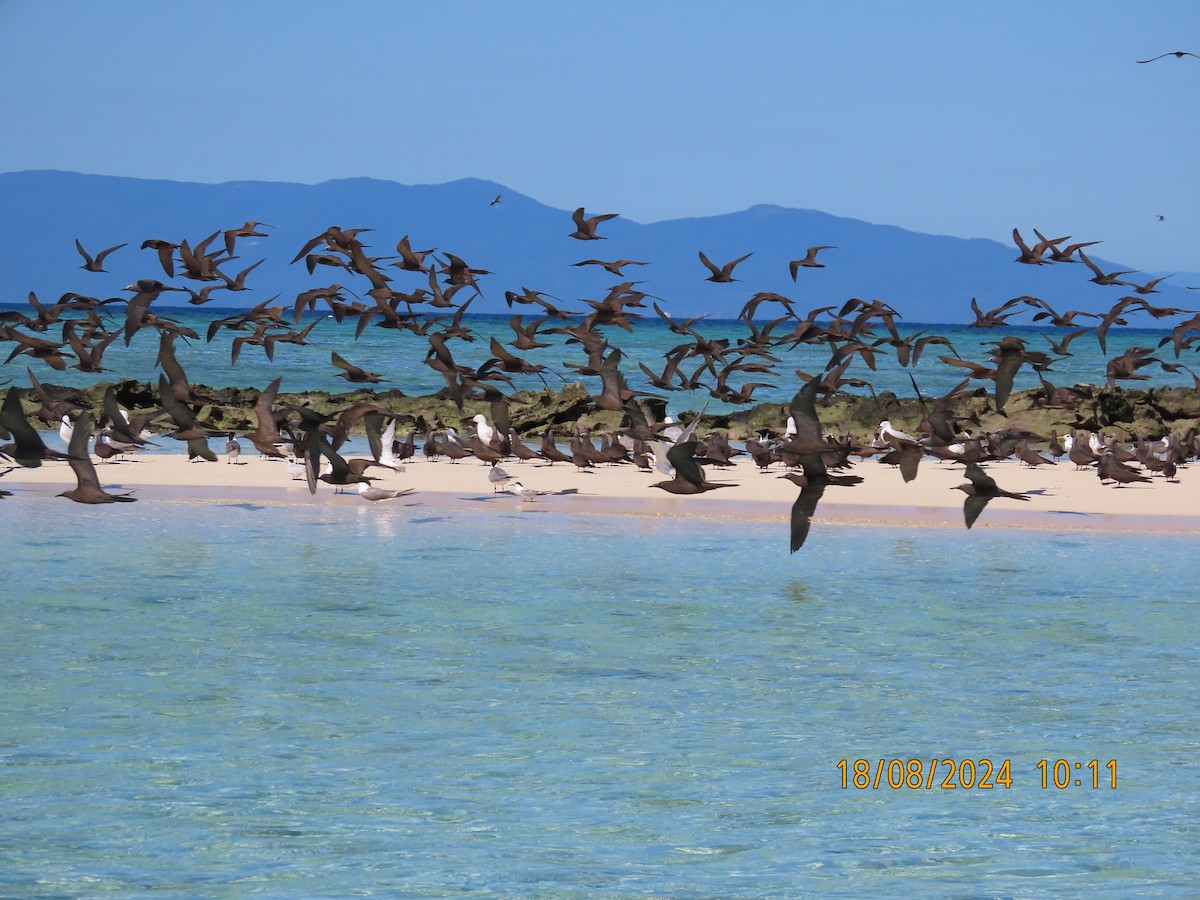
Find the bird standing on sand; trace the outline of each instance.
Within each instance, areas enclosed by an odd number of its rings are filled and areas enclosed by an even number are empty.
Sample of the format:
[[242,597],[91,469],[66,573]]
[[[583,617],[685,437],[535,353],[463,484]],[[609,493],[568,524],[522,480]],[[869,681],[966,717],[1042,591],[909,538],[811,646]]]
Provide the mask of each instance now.
[[666,453],[668,462],[674,467],[675,473],[673,479],[655,483],[649,486],[659,488],[669,493],[680,495],[698,494],[724,487],[735,486],[731,483],[708,481],[699,463],[693,457],[700,442],[691,440],[674,444]]
[[1118,461],[1112,450],[1105,450],[1098,460],[1097,465],[1098,476],[1103,485],[1115,481],[1117,488],[1128,484],[1141,482],[1148,483],[1152,480],[1124,463]]
[[415,490],[411,488],[396,490],[385,489],[376,487],[365,482],[359,482],[357,486],[357,491],[359,495],[368,501],[375,502],[391,499],[412,493]]
[[536,497],[552,493],[548,491],[538,490],[523,485],[520,481],[515,480],[510,484],[510,489],[521,498],[522,502],[533,502]]
[[227,457],[227,464],[242,464],[237,462],[241,451],[241,445],[234,435],[230,435],[225,446],[225,453]]
[[488,480],[492,484],[494,493],[500,491],[510,481],[514,480],[512,476],[500,467],[493,461],[488,473]]

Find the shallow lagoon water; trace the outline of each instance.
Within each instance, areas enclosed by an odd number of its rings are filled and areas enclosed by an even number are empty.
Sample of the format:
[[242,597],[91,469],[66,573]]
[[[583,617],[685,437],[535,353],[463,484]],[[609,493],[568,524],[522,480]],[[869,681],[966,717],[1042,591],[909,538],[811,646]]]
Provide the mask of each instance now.
[[[789,557],[785,523],[563,515],[537,510],[449,512],[411,503],[386,507],[159,501],[92,509],[50,497],[3,500],[7,560],[0,645],[0,894],[19,896],[449,896],[473,891],[500,896],[1183,896],[1195,889],[1199,669],[1194,580],[1197,537],[821,526]],[[1012,788],[966,789],[842,788],[839,760],[1011,759]],[[1099,762],[1101,787],[1041,788],[1040,759]],[[1118,788],[1107,787],[1108,761],[1116,759]]]

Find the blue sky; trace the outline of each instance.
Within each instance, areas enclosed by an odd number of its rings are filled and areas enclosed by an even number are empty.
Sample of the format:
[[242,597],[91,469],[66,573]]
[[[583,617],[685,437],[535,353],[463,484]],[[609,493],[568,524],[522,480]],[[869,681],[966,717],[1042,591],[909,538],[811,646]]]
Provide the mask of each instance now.
[[1171,57],[1143,66],[1134,61],[1177,49],[1200,53],[1200,4],[1193,2],[934,2],[902,3],[554,2],[345,2],[211,0],[204,5],[118,0],[0,0],[0,68],[7,86],[0,103],[7,139],[0,143],[0,171],[53,168],[90,173],[205,182],[260,180],[311,182],[363,175],[414,184],[474,177],[496,181],[554,207],[617,213],[641,222],[733,212],[761,202],[814,210],[932,233],[1010,241],[1011,229],[1104,242],[1103,256],[1148,271],[1200,271],[1200,59]]

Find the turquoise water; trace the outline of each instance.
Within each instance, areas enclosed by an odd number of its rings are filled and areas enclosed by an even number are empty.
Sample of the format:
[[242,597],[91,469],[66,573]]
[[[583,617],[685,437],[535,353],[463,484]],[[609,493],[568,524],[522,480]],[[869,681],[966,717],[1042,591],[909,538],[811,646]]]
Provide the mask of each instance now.
[[[280,376],[283,392],[321,390],[339,393],[352,389],[329,361],[334,350],[351,362],[385,377],[378,390],[399,389],[412,396],[430,395],[446,387],[442,375],[422,363],[430,347],[424,336],[370,327],[356,340],[354,319],[339,324],[329,316],[314,327],[305,346],[277,344],[274,361],[267,360],[261,347],[244,346],[236,365],[230,365],[231,340],[248,333],[221,329],[210,344],[203,339],[209,322],[232,311],[205,307],[164,308],[162,312],[199,332],[198,342],[176,341],[177,356],[192,382],[217,387],[264,387]],[[0,369],[0,385],[7,378],[16,386],[28,386],[27,365],[42,382],[80,387],[127,377],[157,384],[158,335],[150,328],[138,332],[128,348],[119,339],[106,349],[103,364],[112,370],[100,375],[53,370],[43,363],[22,355]],[[855,356],[846,375],[870,382],[877,392],[891,391],[900,396],[914,396],[911,374],[926,397],[941,397],[966,377],[966,370],[939,361],[950,350],[940,345],[929,345],[914,367],[900,367],[890,346],[878,347],[875,371]],[[1077,338],[1070,344],[1071,356],[1056,359],[1046,378],[1056,386],[1105,383],[1107,360],[1132,347],[1156,348],[1170,330],[1127,327],[1109,331],[1106,357],[1093,334]],[[656,393],[637,364],[642,363],[657,373],[664,369],[663,355],[686,340],[670,331],[651,309],[630,334],[614,326],[602,330],[612,346],[623,350],[621,370],[633,388]],[[949,325],[900,322],[898,331],[905,336],[921,331],[946,336],[964,359],[990,365],[987,350],[1006,334],[1020,337],[1031,351],[1049,352],[1046,336],[1059,340],[1070,330],[1020,324],[985,330]],[[825,345],[801,345],[795,348],[776,348],[775,373],[736,373],[729,381],[736,388],[749,381],[770,384],[753,392],[751,405],[768,402],[788,404],[801,381],[794,372],[821,373],[831,356]],[[513,390],[560,389],[566,381],[579,381],[596,394],[601,388],[599,377],[579,376],[562,364],[582,365],[587,359],[577,344],[565,344],[565,335],[545,335],[549,347],[517,354],[548,369],[542,377],[513,375]],[[463,321],[479,335],[473,343],[455,340],[450,345],[456,362],[477,367],[491,356],[489,345],[493,336],[505,345],[514,338],[507,316],[466,316]],[[669,412],[674,415],[706,405],[709,413],[728,412],[740,408],[713,399],[707,390],[665,393]],[[1184,371],[1169,373],[1152,363],[1138,372],[1148,380],[1122,382],[1123,387],[1193,386],[1192,376]],[[733,347],[750,333],[742,322],[704,319],[693,327],[710,340],[728,339]],[[1029,366],[1023,366],[1015,379],[1016,390],[1039,388],[1038,376]],[[1154,358],[1193,366],[1190,351],[1177,361],[1170,346],[1155,353]],[[701,363],[691,359],[682,367],[689,376]],[[969,386],[994,388],[991,382],[975,381]],[[864,388],[849,388],[851,393],[866,394]],[[0,306],[28,312],[29,307]],[[536,317],[525,315],[526,325]]]
[[[0,671],[0,895],[27,897],[451,896],[466,893],[542,897],[1183,896],[1195,893],[1199,790],[1196,537],[822,526],[793,557],[781,523],[433,510],[418,502],[390,507],[155,501],[98,509],[35,495],[0,502],[6,528]],[[1010,759],[1011,789],[841,788],[839,759]],[[1101,787],[1042,788],[1037,761],[1099,761]],[[1108,761],[1116,759],[1118,788],[1108,787]]]

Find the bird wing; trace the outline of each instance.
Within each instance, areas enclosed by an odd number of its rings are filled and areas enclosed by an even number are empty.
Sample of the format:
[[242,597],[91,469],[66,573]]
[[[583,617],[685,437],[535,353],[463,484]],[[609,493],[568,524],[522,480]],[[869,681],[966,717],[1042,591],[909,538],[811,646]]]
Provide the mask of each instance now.
[[812,517],[827,486],[825,481],[821,479],[816,479],[803,486],[800,493],[792,506],[790,517],[790,552],[795,553],[804,543],[810,530]]
[[970,529],[989,502],[991,498],[989,497],[974,495],[968,495],[964,503],[964,518],[967,529]]
[[666,453],[667,460],[674,468],[676,477],[696,485],[701,485],[706,481],[702,468],[694,461],[694,454],[699,442],[694,440],[675,443]]
[[822,429],[816,410],[815,401],[820,385],[820,379],[814,378],[808,382],[794,395],[789,408],[790,413],[796,424],[795,442],[808,444],[823,441]]
[[68,462],[76,476],[80,487],[85,487],[99,488],[98,478],[89,454],[88,447],[92,432],[92,421],[90,412],[84,412],[75,423],[68,449]]
[[7,393],[3,405],[0,409],[0,425],[9,432],[17,446],[18,457],[33,456],[44,458],[46,447],[40,436],[26,418],[22,408],[17,388],[10,388]]

